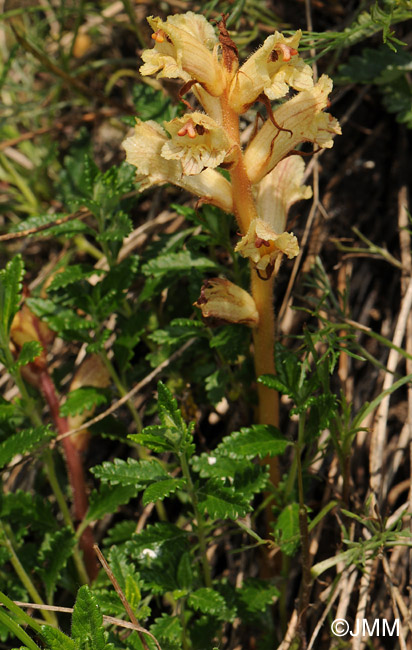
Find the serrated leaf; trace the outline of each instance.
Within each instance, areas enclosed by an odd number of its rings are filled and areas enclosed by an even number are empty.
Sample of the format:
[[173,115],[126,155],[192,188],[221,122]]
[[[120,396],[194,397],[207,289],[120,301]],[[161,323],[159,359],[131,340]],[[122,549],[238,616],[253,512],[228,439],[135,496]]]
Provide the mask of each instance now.
[[184,427],[184,424],[181,413],[177,405],[177,402],[170,391],[160,380],[157,387],[158,391],[158,402],[159,416],[164,427],[174,427],[179,429]]
[[79,315],[73,310],[56,305],[51,300],[39,298],[30,298],[25,301],[34,314],[46,322],[54,331],[59,332],[59,335],[64,338],[66,337],[72,340],[72,332],[81,333],[85,330],[89,330],[96,327],[96,323],[91,319],[87,319]]
[[180,588],[186,590],[190,588],[193,581],[192,560],[189,552],[184,552],[180,558],[177,570],[177,578]]
[[127,558],[125,554],[119,547],[115,546],[110,549],[109,561],[110,567],[113,573],[133,610],[136,611],[141,600],[141,593],[139,585],[139,577],[134,566]]
[[127,485],[125,486],[121,485],[110,487],[106,484],[103,484],[99,492],[93,490],[90,496],[89,509],[86,516],[86,520],[90,522],[100,519],[106,514],[116,512],[118,507],[127,503],[138,494],[138,487]]
[[203,273],[214,270],[219,271],[219,266],[209,258],[206,257],[196,256],[188,250],[185,251],[175,252],[163,254],[160,257],[152,259],[142,266],[142,272],[147,276],[161,277],[162,275],[171,274],[190,273],[190,270],[195,269]]
[[113,463],[107,461],[98,466],[92,467],[91,472],[102,481],[114,485],[133,486],[140,489],[145,482],[162,480],[169,477],[167,473],[156,460],[143,460],[139,461],[130,457],[127,461],[120,459],[115,459]]
[[53,438],[55,434],[50,428],[49,426],[41,426],[34,428],[26,429],[16,433],[0,444],[0,467],[4,467],[6,465],[18,454],[23,454],[33,450]]
[[88,586],[84,585],[79,589],[73,611],[72,619],[71,632],[72,639],[79,648],[86,648],[89,650],[105,650],[106,647],[105,636],[103,629],[103,618],[98,606],[96,600]]
[[105,230],[100,233],[96,236],[96,241],[115,242],[121,242],[129,235],[133,228],[132,222],[128,215],[121,211],[118,211],[112,218]]
[[27,341],[24,342],[19,354],[18,358],[13,365],[12,369],[13,371],[30,363],[36,359],[43,351],[43,346],[37,341]]
[[24,274],[24,265],[21,255],[16,255],[0,272],[0,341],[2,340],[5,346],[8,341],[10,329],[13,319],[18,310],[22,286],[22,282]]
[[217,447],[217,452],[221,455],[227,455],[231,458],[236,459],[252,459],[257,456],[263,458],[267,456],[275,456],[283,453],[290,444],[276,427],[269,425],[253,425],[252,427],[242,428],[239,432],[235,432],[225,438]]
[[59,629],[48,626],[42,625],[42,636],[47,646],[47,650],[79,650],[79,649],[74,640],[73,640],[66,635]]
[[68,416],[72,416],[91,410],[99,405],[107,403],[107,398],[102,389],[97,388],[90,386],[83,386],[68,393],[66,401],[60,408],[60,413],[63,417]]
[[147,487],[144,492],[142,498],[142,502],[145,507],[149,503],[160,500],[162,500],[177,490],[182,488],[186,483],[185,479],[179,479],[171,477],[167,477],[158,480]]
[[74,265],[68,266],[54,276],[48,288],[48,291],[55,291],[81,281],[86,280],[93,275],[103,274],[105,272],[88,265],[82,265],[78,264]]
[[236,519],[244,516],[251,511],[251,507],[247,499],[242,495],[235,492],[232,488],[224,487],[219,479],[210,479],[205,486],[198,489],[197,493],[199,509],[203,513],[207,512],[212,519]]
[[227,621],[228,611],[224,597],[214,589],[205,587],[206,588],[201,588],[191,593],[188,599],[188,606],[203,613],[218,617],[219,619]]
[[240,589],[236,589],[236,598],[239,602],[239,607],[247,612],[252,614],[265,611],[268,606],[273,604],[275,598],[280,595],[279,589],[273,585],[266,581],[255,578],[247,578]]
[[274,528],[275,536],[283,552],[287,555],[293,556],[300,544],[299,523],[299,503],[292,503],[285,507],[277,518]]
[[133,537],[126,545],[128,553],[134,558],[139,558],[145,549],[152,549],[157,553],[163,545],[181,548],[182,552],[186,549],[188,542],[188,533],[174,525],[167,522],[157,522],[156,524],[147,526],[144,530],[137,534],[133,535]]
[[44,534],[45,530],[55,530],[56,524],[56,520],[49,502],[39,495],[18,490],[14,493],[3,494],[0,503],[0,518],[12,522],[17,522],[26,526],[28,532],[32,529],[39,531]]
[[170,616],[167,614],[162,614],[161,618],[156,618],[154,623],[150,627],[151,633],[158,639],[160,639],[162,648],[164,647],[164,641],[175,644],[179,647],[181,646],[181,640],[183,632],[181,623],[177,616]]
[[154,451],[159,453],[169,451],[175,451],[175,444],[166,438],[167,428],[159,425],[153,425],[144,428],[140,434],[131,434],[127,437],[134,442]]
[[59,577],[61,571],[66,565],[67,561],[71,556],[75,543],[73,531],[68,527],[46,534],[46,536],[39,551],[39,560],[41,567],[39,571],[46,588],[47,601],[51,602],[56,583]]
[[269,474],[267,468],[257,464],[254,465],[249,463],[247,467],[241,470],[239,469],[235,474],[233,478],[233,485],[235,490],[246,498],[251,499],[253,495],[263,491],[267,486],[269,482]]
[[199,473],[202,478],[225,478],[233,476],[237,472],[247,468],[250,464],[248,460],[233,459],[228,456],[221,455],[215,449],[215,452],[207,453],[202,453],[201,456],[194,456],[192,460],[192,467],[194,471]]

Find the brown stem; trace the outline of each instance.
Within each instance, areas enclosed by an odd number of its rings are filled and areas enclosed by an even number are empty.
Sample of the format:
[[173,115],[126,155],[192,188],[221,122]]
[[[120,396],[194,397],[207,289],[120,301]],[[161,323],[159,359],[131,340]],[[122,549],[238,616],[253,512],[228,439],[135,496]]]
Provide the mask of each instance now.
[[[69,481],[72,489],[74,515],[76,522],[81,522],[84,518],[88,509],[88,501],[87,490],[81,454],[73,444],[70,438],[66,437],[62,441],[68,472]],[[67,433],[69,428],[66,418],[61,417],[59,413],[60,407],[54,384],[47,370],[43,370],[40,374],[40,386],[44,396],[48,404],[52,418],[60,435]],[[85,564],[89,578],[92,582],[97,577],[98,569],[95,553],[93,548],[94,540],[91,528],[87,527],[83,533],[79,541],[79,545],[83,552]]]
[[[252,283],[252,293],[259,315],[259,326],[253,331],[254,349],[254,359],[256,376],[275,373],[274,353],[275,333],[275,321],[273,303],[274,275],[268,280],[261,279],[251,267]],[[229,136],[239,148],[239,154],[236,162],[230,170],[234,209],[235,215],[242,233],[246,233],[252,220],[258,217],[257,211],[252,192],[252,185],[247,174],[240,146],[239,116],[230,108],[226,94],[222,94],[221,103],[224,127]],[[278,393],[258,383],[259,416],[257,421],[261,424],[270,424],[277,427],[279,418]],[[277,457],[265,458],[262,462],[269,464],[272,484],[276,486],[279,482],[279,471]],[[271,511],[268,510],[268,522],[271,518]]]

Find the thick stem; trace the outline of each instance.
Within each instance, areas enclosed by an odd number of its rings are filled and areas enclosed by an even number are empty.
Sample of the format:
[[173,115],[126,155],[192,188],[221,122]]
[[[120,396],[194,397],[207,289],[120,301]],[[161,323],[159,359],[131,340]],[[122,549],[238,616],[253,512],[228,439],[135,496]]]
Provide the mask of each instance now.
[[[275,321],[273,303],[274,276],[267,281],[260,279],[255,270],[251,267],[252,281],[252,293],[259,316],[259,326],[254,329],[253,339],[256,376],[275,373],[274,354],[275,332]],[[247,174],[240,146],[239,118],[229,105],[226,93],[221,96],[221,103],[224,127],[229,136],[239,148],[238,159],[230,171],[235,216],[243,233],[246,233],[252,220],[258,217],[257,211],[252,192],[252,186]],[[258,385],[259,415],[258,420],[260,424],[270,424],[278,427],[279,416],[278,393],[260,384]],[[270,472],[272,484],[277,485],[279,481],[279,472],[277,458],[264,459],[270,466]]]
[[[254,269],[251,269],[252,277],[252,293],[259,316],[259,326],[253,330],[255,366],[256,376],[275,373],[274,351],[275,335],[275,320],[273,302],[274,276],[267,280],[261,280]],[[258,384],[259,408],[259,423],[264,424],[271,424],[278,427],[279,410],[278,399],[277,392],[264,386],[263,384]]]
[[231,108],[228,103],[227,96],[224,92],[221,98],[221,103],[223,119],[223,124],[226,132],[235,144],[238,149],[237,159],[229,171],[231,179],[234,212],[239,226],[243,234],[247,232],[250,222],[258,216],[253,198],[251,184],[247,175],[240,144],[239,117]]
[[[62,440],[68,472],[69,480],[73,494],[73,503],[75,520],[81,522],[84,518],[88,509],[88,502],[87,489],[81,455],[68,436]],[[54,385],[46,369],[40,375],[40,387],[49,406],[51,415],[60,435],[67,433],[69,428],[66,418],[62,418],[59,414],[60,405],[56,393]],[[95,553],[93,548],[94,540],[92,531],[89,526],[83,533],[80,539],[79,544],[83,552],[86,567],[89,578],[93,581],[97,577],[98,569]]]

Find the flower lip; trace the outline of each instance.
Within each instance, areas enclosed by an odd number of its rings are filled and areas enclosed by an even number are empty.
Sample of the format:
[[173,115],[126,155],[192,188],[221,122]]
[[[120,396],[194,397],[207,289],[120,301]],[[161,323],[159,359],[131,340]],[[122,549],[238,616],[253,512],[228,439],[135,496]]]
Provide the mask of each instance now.
[[[290,259],[296,256],[299,251],[297,240],[293,233],[289,233],[285,232],[278,234],[268,225],[262,219],[258,218],[252,221],[246,234],[237,244],[235,251],[240,253],[244,257],[248,258],[262,279],[269,279],[275,269],[280,266],[282,255],[284,254]],[[261,272],[265,273],[267,277],[260,275]]]
[[157,74],[158,77],[175,78],[180,78],[186,83],[192,80],[200,84],[213,96],[220,96],[224,87],[221,67],[217,57],[218,42],[212,25],[201,15],[188,12],[184,14],[169,16],[165,22],[159,17],[149,16],[147,19],[153,30],[152,38],[155,42],[154,47],[143,51],[142,56],[144,64],[139,70],[142,75]]
[[166,129],[171,137],[163,146],[161,156],[168,160],[180,160],[183,175],[196,175],[206,168],[214,168],[220,165],[227,157],[232,146],[224,129],[209,116],[199,112],[194,112],[164,123]]

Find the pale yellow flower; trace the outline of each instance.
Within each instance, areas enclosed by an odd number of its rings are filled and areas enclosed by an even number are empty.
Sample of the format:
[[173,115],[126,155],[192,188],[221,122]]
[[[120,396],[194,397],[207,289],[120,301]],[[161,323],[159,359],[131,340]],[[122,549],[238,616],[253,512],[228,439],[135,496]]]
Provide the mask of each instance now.
[[140,69],[141,75],[151,75],[157,73],[157,77],[180,78],[186,82],[193,80],[198,81],[212,96],[219,96],[223,90],[223,80],[221,67],[217,56],[218,42],[212,25],[201,15],[190,12],[184,14],[169,16],[165,22],[160,17],[149,17],[148,21],[154,32],[152,36],[155,42],[154,48],[143,52],[142,57],[144,64]]
[[254,103],[262,92],[271,100],[280,99],[286,95],[290,88],[300,91],[309,89],[313,87],[312,70],[298,55],[297,50],[302,33],[299,29],[293,36],[287,38],[278,32],[268,37],[263,44],[241,67],[232,81],[229,97],[230,106],[239,114],[244,112]]
[[254,268],[265,273],[265,279],[269,278],[275,269],[276,272],[280,264],[283,253],[290,259],[299,254],[299,248],[297,240],[294,234],[285,232],[278,234],[268,225],[262,219],[258,218],[251,221],[248,231],[244,237],[238,243],[235,248],[235,252],[239,252],[243,257],[248,258],[253,264]]
[[231,148],[231,144],[223,128],[207,115],[198,112],[194,112],[164,123],[164,126],[172,137],[162,146],[162,157],[168,160],[180,160],[182,167],[183,175],[194,175],[199,173],[206,167],[214,168],[222,163]]
[[330,148],[333,144],[333,136],[341,133],[340,125],[337,120],[327,113],[322,112],[328,104],[328,96],[332,89],[332,81],[327,75],[323,75],[311,89],[302,91],[279,107],[274,113],[274,118],[276,122],[282,129],[277,128],[270,119],[267,120],[248,146],[244,155],[244,159],[249,179],[256,184],[301,142],[311,142],[322,148]]
[[206,169],[197,175],[187,176],[183,175],[180,160],[167,160],[162,155],[162,149],[168,141],[167,135],[161,126],[153,121],[144,122],[137,120],[134,134],[125,140],[122,145],[126,152],[126,160],[137,168],[136,180],[141,182],[140,190],[145,190],[156,184],[171,183],[185,189],[228,212],[232,212],[233,208],[232,195],[230,183],[218,172],[212,169]]
[[258,213],[267,225],[275,232],[281,232],[285,231],[288,212],[291,206],[297,201],[311,198],[312,194],[311,187],[302,185],[305,166],[304,162],[301,156],[297,155],[290,155],[278,163],[275,168],[260,181],[256,187],[256,204]]
[[240,287],[225,279],[221,278],[214,278],[206,280],[201,290],[200,298],[193,304],[201,309],[203,317],[212,319],[219,324],[226,323],[239,323],[248,325],[250,327],[256,327],[259,322],[259,317],[254,300],[251,295]]

